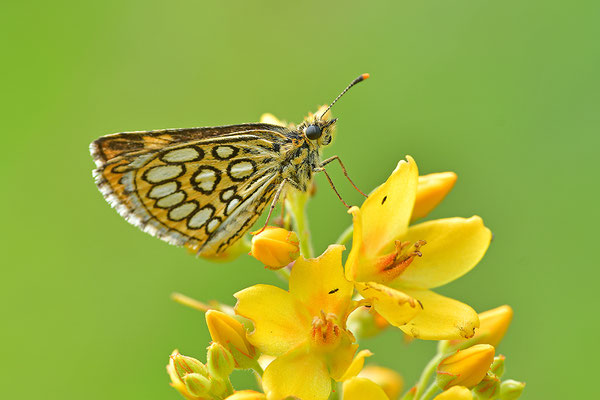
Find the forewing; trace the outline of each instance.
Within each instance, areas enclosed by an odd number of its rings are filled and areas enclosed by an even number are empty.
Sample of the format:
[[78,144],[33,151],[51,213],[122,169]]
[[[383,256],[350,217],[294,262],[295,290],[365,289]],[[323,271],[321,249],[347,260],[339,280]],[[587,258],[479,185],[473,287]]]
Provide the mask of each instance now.
[[201,255],[217,255],[237,240],[249,229],[272,198],[281,180],[280,172],[281,154],[292,145],[292,134],[286,128],[264,124],[247,124],[223,127],[220,135],[217,128],[196,128],[188,130],[170,130],[116,134],[101,138],[92,144],[92,153],[98,167],[94,172],[96,183],[107,200],[127,220],[145,231],[170,243],[195,248]]

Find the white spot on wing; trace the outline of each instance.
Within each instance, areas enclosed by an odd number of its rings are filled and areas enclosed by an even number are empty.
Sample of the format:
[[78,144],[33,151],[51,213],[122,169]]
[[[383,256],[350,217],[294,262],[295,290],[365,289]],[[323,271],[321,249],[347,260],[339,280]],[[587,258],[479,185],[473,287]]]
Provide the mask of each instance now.
[[225,159],[231,157],[234,152],[234,148],[233,148],[229,146],[218,146],[215,151],[220,158]]
[[229,189],[222,193],[222,198],[224,201],[228,201],[235,193],[235,190],[233,189]]
[[148,194],[148,197],[155,199],[161,198],[169,195],[173,193],[177,190],[177,182],[168,182],[163,184],[157,185],[152,188]]
[[169,211],[168,215],[169,219],[177,221],[184,219],[188,216],[197,208],[197,204],[194,202],[188,202],[174,208]]
[[196,229],[202,227],[210,217],[212,217],[214,210],[210,207],[204,207],[197,212],[192,216],[188,222],[188,227]]
[[145,180],[151,183],[158,183],[167,180],[173,179],[179,176],[183,171],[183,167],[180,165],[165,165],[154,167],[148,170],[144,175]]
[[170,151],[163,155],[162,155],[161,159],[167,162],[185,162],[194,160],[199,158],[199,154],[197,150],[191,147],[182,148]]
[[238,179],[244,179],[250,176],[254,171],[254,167],[252,163],[248,161],[239,161],[231,164],[230,171],[231,177]]
[[237,207],[240,202],[240,199],[236,197],[237,198],[233,198],[227,205],[226,210],[226,214],[230,215],[232,211]]
[[208,224],[207,226],[207,230],[210,234],[211,233],[219,226],[220,222],[221,221],[217,218],[213,218]]
[[200,173],[194,176],[194,180],[196,183],[196,185],[206,192],[211,192],[214,190],[217,178],[215,171],[208,169],[203,169]]
[[169,208],[178,204],[182,202],[185,198],[186,197],[184,192],[182,191],[178,191],[160,199],[156,202],[156,206],[163,208]]

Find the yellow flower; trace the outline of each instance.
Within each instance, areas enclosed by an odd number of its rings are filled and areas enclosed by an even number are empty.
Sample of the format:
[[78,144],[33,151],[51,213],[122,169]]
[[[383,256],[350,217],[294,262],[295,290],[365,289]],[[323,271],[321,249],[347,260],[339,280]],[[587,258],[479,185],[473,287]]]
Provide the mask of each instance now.
[[[420,217],[450,189],[451,175],[425,178],[429,195],[419,195],[419,178],[416,164],[410,156],[406,161],[401,161],[386,182],[371,193],[360,208],[352,207],[349,211],[353,216],[354,231],[352,248],[346,263],[346,277],[355,282],[356,289],[363,297],[371,300],[376,311],[394,325],[413,337],[436,340],[466,338],[472,337],[479,324],[476,312],[466,304],[437,294],[430,290],[450,282],[465,274],[477,264],[485,253],[491,240],[491,232],[484,226],[480,217],[439,219],[409,226],[414,210],[419,210]],[[417,198],[430,199],[427,207],[415,203]]]
[[[495,347],[500,343],[506,332],[511,322],[513,315],[513,311],[511,307],[507,305],[504,305],[499,307],[479,313],[480,326],[476,331],[475,336],[470,340],[474,340],[480,344],[489,344]],[[457,345],[465,340],[455,340],[450,341],[450,345]]]
[[264,264],[268,269],[281,269],[297,259],[300,254],[298,237],[295,232],[281,228],[269,226],[253,236],[252,240],[251,255]]
[[472,400],[473,398],[471,391],[467,388],[463,386],[455,386],[447,390],[436,396],[433,400]]
[[256,365],[256,361],[257,355],[255,347],[250,344],[246,337],[246,330],[242,324],[230,316],[222,312],[214,310],[208,310],[205,315],[208,328],[213,341],[220,343],[228,349],[234,358],[236,368],[246,369]]
[[251,390],[240,390],[242,391],[237,391],[233,394],[227,397],[226,400],[262,400],[266,399],[265,395],[259,392],[258,392]]
[[344,276],[341,259],[344,246],[334,245],[328,248],[324,254],[315,259],[297,258],[291,273],[288,292],[274,286],[259,284],[243,290],[235,294],[237,301],[235,312],[253,321],[255,330],[248,335],[248,340],[263,353],[277,357],[267,367],[262,378],[264,388],[268,399],[281,399],[292,395],[304,400],[327,399],[331,390],[331,378],[340,381],[351,364],[357,348],[354,337],[346,328],[347,316],[355,306],[352,300],[353,286]]
[[360,377],[370,379],[382,388],[390,400],[394,400],[398,399],[402,391],[404,384],[402,376],[395,371],[381,366],[369,365],[362,370],[358,375]]
[[366,378],[359,377],[355,377],[348,380],[343,383],[343,400],[363,400],[367,399],[372,400],[389,400],[389,399],[384,390],[374,382]]
[[[204,364],[194,358],[181,355],[178,350],[174,350],[171,355],[169,364],[167,366],[167,371],[170,377],[171,381],[170,385],[178,391],[183,396],[189,400],[198,400],[209,399],[208,393],[210,389],[210,380],[207,368]],[[205,389],[206,397],[199,393],[199,383],[201,380]]]
[[445,390],[453,386],[464,386],[468,388],[472,388],[482,381],[494,359],[495,350],[494,347],[486,344],[479,344],[463,350],[458,350],[453,354],[441,361],[436,370],[437,375],[436,380],[439,387]]

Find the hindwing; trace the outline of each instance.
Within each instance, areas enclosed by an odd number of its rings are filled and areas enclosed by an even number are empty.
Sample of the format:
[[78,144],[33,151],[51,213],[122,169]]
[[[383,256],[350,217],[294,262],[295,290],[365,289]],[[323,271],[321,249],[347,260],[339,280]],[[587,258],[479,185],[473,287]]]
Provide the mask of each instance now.
[[201,255],[217,255],[236,241],[250,228],[273,197],[282,179],[281,175],[283,155],[294,147],[295,132],[280,126],[265,124],[244,124],[231,126],[121,133],[103,137],[92,143],[91,152],[97,165],[94,175],[99,189],[110,204],[131,223],[147,232],[172,244],[194,248]]

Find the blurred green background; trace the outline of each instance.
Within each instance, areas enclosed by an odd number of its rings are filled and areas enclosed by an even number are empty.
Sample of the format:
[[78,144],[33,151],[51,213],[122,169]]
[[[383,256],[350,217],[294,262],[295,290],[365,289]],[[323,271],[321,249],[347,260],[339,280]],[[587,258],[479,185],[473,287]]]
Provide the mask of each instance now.
[[[592,398],[598,334],[598,261],[591,251],[598,237],[598,165],[600,87],[599,6],[598,2],[529,1],[380,1],[229,2],[112,0],[97,2],[65,1],[12,3],[3,5],[2,119],[4,152],[0,160],[3,202],[1,305],[1,398],[86,399],[178,399],[178,394],[169,387],[164,367],[173,348],[202,359],[209,337],[202,314],[173,303],[168,297],[175,290],[202,300],[216,299],[233,304],[232,293],[257,282],[280,284],[276,277],[248,256],[223,266],[197,259],[142,232],[125,222],[103,199],[92,181],[88,143],[112,132],[253,122],[265,111],[294,122],[331,99],[358,73],[371,72],[371,79],[351,91],[333,110],[339,118],[337,140],[325,153],[341,155],[358,186],[369,191],[385,179],[405,153],[414,156],[422,173],[453,170],[460,176],[454,191],[430,217],[481,215],[496,237],[485,258],[471,273],[439,290],[482,311],[505,303],[513,306],[517,315],[498,352],[507,355],[507,376],[528,382],[525,399]],[[376,354],[370,361],[399,370],[411,385],[434,350],[434,342],[404,343],[399,331],[388,330],[382,337],[363,343]],[[316,249],[321,252],[352,221],[322,176],[316,177],[320,190],[309,209]],[[362,200],[333,165],[332,175],[346,200],[358,205]],[[235,375],[239,388],[253,383],[249,373]]]

